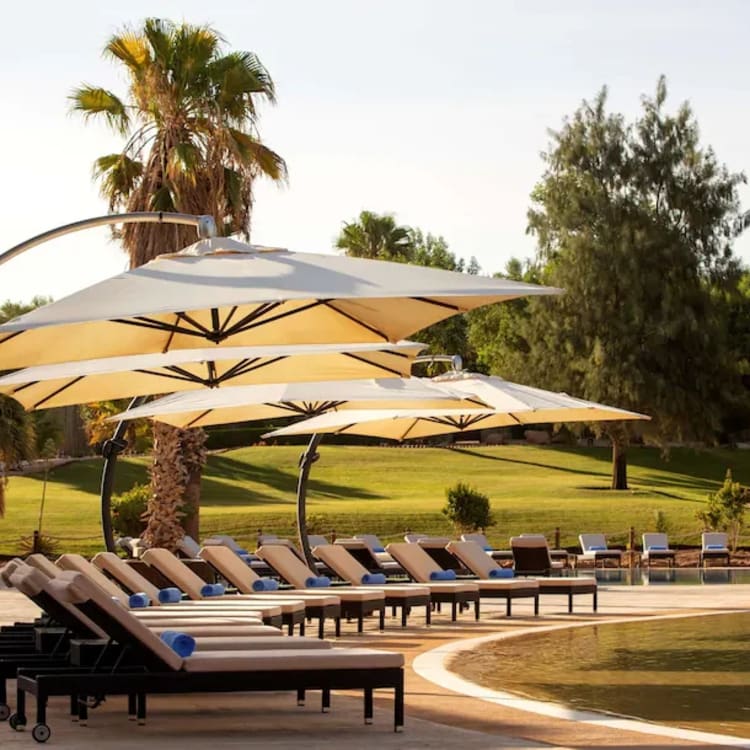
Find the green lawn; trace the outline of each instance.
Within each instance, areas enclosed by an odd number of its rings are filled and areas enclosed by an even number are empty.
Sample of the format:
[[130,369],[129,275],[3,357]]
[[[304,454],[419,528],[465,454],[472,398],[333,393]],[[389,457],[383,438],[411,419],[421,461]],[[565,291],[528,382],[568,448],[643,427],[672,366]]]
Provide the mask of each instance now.
[[[341,535],[373,531],[388,541],[400,537],[405,529],[449,535],[452,528],[441,514],[446,486],[462,479],[490,495],[497,523],[487,534],[496,545],[504,545],[511,534],[540,531],[552,537],[555,527],[560,527],[564,546],[574,544],[579,532],[604,531],[615,541],[624,541],[631,524],[639,533],[654,529],[654,512],[660,510],[666,515],[673,543],[697,542],[700,528],[694,514],[731,467],[737,480],[750,483],[750,452],[715,449],[698,452],[677,448],[665,462],[657,449],[639,448],[630,451],[630,491],[609,491],[609,450],[554,447],[509,446],[463,449],[320,446],[321,457],[312,470],[309,497],[310,530]],[[202,534],[228,532],[252,547],[258,528],[285,535],[294,534],[294,496],[300,447],[251,447],[211,456],[203,480]],[[69,464],[50,473],[43,532],[60,538],[59,550],[91,553],[99,549],[98,487],[101,461],[93,459]],[[41,476],[11,478],[7,491],[7,515],[0,523],[0,554],[16,553],[21,535],[29,535],[36,525],[42,486]],[[146,459],[120,460],[117,473],[116,492],[146,478]]]

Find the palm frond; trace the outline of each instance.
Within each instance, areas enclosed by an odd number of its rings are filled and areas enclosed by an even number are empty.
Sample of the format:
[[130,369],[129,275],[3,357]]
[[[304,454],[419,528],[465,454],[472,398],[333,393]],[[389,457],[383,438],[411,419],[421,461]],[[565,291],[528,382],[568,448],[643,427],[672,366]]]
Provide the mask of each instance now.
[[104,48],[104,54],[125,64],[136,77],[140,77],[151,62],[152,58],[147,41],[142,34],[126,27],[122,33],[112,36]]
[[102,116],[113,130],[121,134],[126,134],[130,124],[129,118],[125,104],[114,93],[102,88],[85,84],[73,90],[68,98],[72,101],[71,109],[82,113],[85,119],[96,116]]
[[143,45],[150,49],[152,59],[165,70],[171,69],[173,61],[173,54],[175,30],[174,24],[169,20],[154,18],[149,18],[144,22],[142,35]]
[[95,161],[93,170],[94,178],[100,181],[100,189],[102,196],[108,199],[110,210],[114,209],[125,202],[134,189],[143,172],[143,164],[139,161],[129,158],[125,153],[115,153],[100,157]]
[[275,181],[283,182],[288,178],[287,165],[282,157],[249,134],[234,128],[228,128],[227,131],[230,137],[235,154],[239,163],[255,172],[268,177]]
[[181,178],[188,181],[193,186],[196,182],[196,173],[201,162],[201,155],[198,149],[192,143],[186,142],[177,144],[170,149],[167,160],[167,168],[168,174],[171,179]]

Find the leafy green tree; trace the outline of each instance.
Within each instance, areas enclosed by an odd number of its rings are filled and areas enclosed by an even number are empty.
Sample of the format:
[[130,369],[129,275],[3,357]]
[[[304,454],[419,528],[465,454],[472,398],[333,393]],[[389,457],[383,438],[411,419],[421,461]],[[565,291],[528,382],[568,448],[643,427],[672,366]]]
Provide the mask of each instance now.
[[489,497],[463,482],[459,482],[446,490],[446,503],[441,512],[453,523],[457,533],[476,531],[480,529],[484,530],[494,524],[494,519],[491,511]]
[[[671,114],[666,111],[667,87],[662,77],[653,97],[643,97],[641,114],[630,125],[622,115],[608,112],[606,88],[565,120],[543,157],[547,169],[533,192],[528,230],[537,237],[542,282],[564,288],[563,295],[530,300],[518,335],[525,340],[524,380],[532,384],[647,413],[653,418],[648,431],[654,440],[710,439],[736,380],[727,342],[723,307],[714,303],[713,290],[724,286],[737,272],[730,248],[738,215],[737,187],[745,176],[727,171],[710,148],[701,147],[697,122],[687,103]],[[633,428],[624,422],[596,426],[613,441],[613,489],[627,489],[627,448]],[[500,361],[514,361],[501,352]]]
[[[129,85],[126,99],[106,89],[84,83],[71,96],[72,108],[85,117],[103,120],[127,140],[122,151],[99,157],[93,170],[111,210],[180,212],[213,215],[222,234],[239,233],[249,236],[254,180],[261,175],[280,182],[286,178],[286,165],[281,157],[261,142],[257,127],[259,102],[275,102],[275,87],[268,72],[253,52],[225,51],[222,38],[213,28],[150,18],[139,28],[127,28],[110,38],[103,51],[106,57],[120,65]],[[202,432],[180,431],[168,438],[163,432],[154,447],[154,496],[149,508],[152,518],[146,533],[152,545],[174,547],[181,530],[173,511],[184,502],[191,506],[189,534],[197,536],[201,469],[204,439]],[[128,224],[120,233],[133,268],[161,254],[176,251],[196,240],[193,228],[154,224]]]
[[354,222],[344,222],[343,227],[335,243],[336,247],[353,257],[402,262],[411,262],[413,254],[413,247],[408,227],[397,225],[394,216],[387,214],[380,215],[366,210],[361,212]]
[[744,523],[744,514],[750,502],[750,491],[733,480],[731,470],[728,469],[722,486],[715,492],[708,495],[706,508],[696,513],[696,517],[710,530],[718,530],[727,531],[729,538],[729,544],[732,551],[736,551],[739,539]]

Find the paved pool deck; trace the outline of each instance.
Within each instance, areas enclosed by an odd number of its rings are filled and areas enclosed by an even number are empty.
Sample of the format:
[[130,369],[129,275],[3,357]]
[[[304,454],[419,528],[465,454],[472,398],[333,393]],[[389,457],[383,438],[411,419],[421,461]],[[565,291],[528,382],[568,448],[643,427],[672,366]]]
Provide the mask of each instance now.
[[[447,613],[434,615],[432,627],[425,627],[423,618],[415,613],[404,631],[391,619],[382,635],[370,622],[364,634],[357,636],[352,625],[346,625],[338,644],[376,647],[400,651],[406,656],[406,726],[403,734],[392,733],[391,701],[386,697],[376,698],[375,724],[363,727],[360,698],[335,693],[330,714],[320,714],[314,693],[301,709],[290,694],[253,694],[157,696],[150,700],[148,725],[139,727],[125,720],[122,698],[113,698],[90,714],[88,726],[82,727],[68,721],[63,700],[52,701],[48,721],[53,733],[48,746],[63,749],[117,750],[135,747],[196,750],[230,747],[321,748],[328,750],[363,748],[450,748],[466,750],[509,748],[631,748],[718,747],[717,741],[696,741],[641,723],[634,729],[602,715],[584,723],[549,705],[545,714],[529,711],[518,702],[500,700],[477,688],[472,696],[456,690],[462,686],[441,668],[461,641],[558,625],[705,613],[750,610],[750,585],[707,585],[599,586],[599,613],[591,613],[591,596],[576,597],[575,614],[568,615],[566,597],[543,597],[538,619],[524,600],[514,602],[512,618],[505,618],[503,605],[484,600],[479,623],[467,612],[453,625]],[[38,609],[16,591],[0,590],[0,623],[32,619]],[[0,724],[0,748],[14,750],[36,746],[28,731],[17,733]],[[726,746],[739,746],[736,739],[726,738]]]

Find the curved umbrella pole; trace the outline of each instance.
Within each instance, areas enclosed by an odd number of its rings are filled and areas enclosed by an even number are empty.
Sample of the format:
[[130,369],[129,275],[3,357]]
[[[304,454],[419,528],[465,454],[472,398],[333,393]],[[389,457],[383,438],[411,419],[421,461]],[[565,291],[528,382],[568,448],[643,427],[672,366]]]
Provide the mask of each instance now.
[[[105,441],[102,447],[102,454],[104,461],[100,489],[100,497],[102,530],[106,551],[115,552],[115,547],[112,523],[111,508],[111,497],[114,483],[115,469],[118,455],[127,448],[128,443],[124,436],[128,421],[122,419],[117,425],[111,438]],[[140,405],[145,401],[147,397],[140,396],[133,398],[127,408],[129,410]]]
[[316,562],[312,554],[307,536],[306,515],[306,497],[309,475],[312,464],[318,460],[317,448],[324,435],[316,433],[311,436],[307,448],[300,458],[299,464],[300,472],[297,485],[297,522],[300,548],[303,553],[307,563],[311,570],[316,571]]

